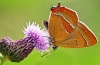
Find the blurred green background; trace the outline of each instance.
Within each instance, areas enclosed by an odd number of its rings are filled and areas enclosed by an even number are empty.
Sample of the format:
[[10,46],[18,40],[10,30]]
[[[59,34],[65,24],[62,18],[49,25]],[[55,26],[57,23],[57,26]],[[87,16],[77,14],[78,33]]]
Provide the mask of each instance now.
[[[100,37],[100,18],[100,0],[0,0],[0,38],[5,37],[10,37],[15,40],[19,40],[19,39],[23,38],[24,35],[21,29],[23,29],[23,26],[26,26],[26,22],[31,21],[31,24],[33,21],[36,22],[43,28],[42,23],[43,20],[47,20],[48,21],[51,6],[56,6],[59,1],[61,2],[61,5],[68,7],[76,11],[77,11],[78,15],[79,15],[79,19],[89,26],[90,29],[94,32],[98,39],[99,41]],[[4,65],[100,65],[100,44],[99,42],[95,45],[90,47],[84,48],[65,48],[60,48],[60,47],[47,58],[45,57],[41,57],[41,54],[38,52],[34,50],[33,51],[26,59],[19,63],[14,63],[8,62]]]

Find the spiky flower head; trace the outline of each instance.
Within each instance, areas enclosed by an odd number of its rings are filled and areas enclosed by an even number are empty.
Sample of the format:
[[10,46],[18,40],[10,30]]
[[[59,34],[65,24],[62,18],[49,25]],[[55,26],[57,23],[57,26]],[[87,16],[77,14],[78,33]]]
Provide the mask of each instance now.
[[47,33],[43,30],[40,29],[39,25],[35,25],[37,24],[34,22],[32,24],[28,23],[27,26],[27,28],[23,28],[25,29],[23,31],[25,35],[24,38],[21,39],[17,41],[13,41],[13,40],[9,38],[5,38],[7,37],[1,39],[0,42],[0,52],[1,54],[12,62],[19,62],[26,58],[31,52],[34,48],[35,48],[41,52],[41,53],[45,51],[48,51],[49,47],[49,43],[48,45],[49,41],[49,39],[47,37]]
[[24,31],[23,31],[25,35],[25,37],[30,37],[31,38],[31,42],[35,43],[34,44],[34,47],[41,52],[48,51],[49,46],[48,42],[49,44],[49,40],[48,37],[47,39],[48,35],[44,30],[45,29],[40,30],[42,29],[38,26],[40,25],[36,25],[36,22],[34,22],[31,24],[30,25],[30,21],[27,25],[27,28],[24,28]]

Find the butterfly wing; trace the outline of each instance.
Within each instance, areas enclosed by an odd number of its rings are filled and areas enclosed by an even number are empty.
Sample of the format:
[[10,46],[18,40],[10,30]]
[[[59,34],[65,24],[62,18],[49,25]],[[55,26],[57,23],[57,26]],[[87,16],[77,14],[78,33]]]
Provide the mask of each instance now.
[[47,31],[48,29],[48,22],[44,20],[42,23],[43,23],[43,25]]
[[[78,19],[77,14],[73,11],[69,10],[68,8],[66,9],[65,7],[61,7],[59,2],[57,7],[52,7],[51,10],[49,22],[48,27],[48,31],[51,37],[53,37],[54,41],[53,44],[55,45],[60,42],[66,39],[74,30],[77,26],[78,24]],[[63,28],[62,26],[63,24]],[[62,22],[63,21],[65,22]],[[69,22],[70,21],[72,22]]]
[[86,46],[91,46],[97,43],[97,39],[93,32],[88,28],[88,26],[81,22],[79,22],[79,32],[81,33],[83,37],[86,41]]
[[59,46],[65,47],[68,48],[78,48],[91,46],[97,43],[97,39],[93,32],[83,23],[81,22],[79,22],[79,25],[77,29],[76,28],[76,32],[74,32],[74,34],[71,38],[70,36],[68,40],[68,37],[64,42],[63,40],[60,44],[59,42]]
[[[73,32],[74,28],[76,28],[78,24],[78,16],[76,12],[68,8],[62,6],[61,7],[59,2],[57,7],[53,7],[51,8],[52,13],[54,13],[55,15],[59,15],[62,16],[62,18],[63,18],[61,21],[66,21],[66,22],[62,22],[64,27],[66,27],[66,29],[69,32],[69,34]],[[65,19],[63,20],[63,19]]]
[[81,22],[78,21],[78,18],[77,13],[72,10],[65,7],[61,7],[59,2],[57,7],[52,7],[51,10],[49,21],[49,23],[44,22],[45,26],[47,29],[51,37],[53,37],[53,41],[51,42],[55,45],[53,46],[60,46],[68,48],[79,48],[84,47],[91,46],[95,44],[96,44],[97,40],[97,38],[95,36],[88,27]]
[[[51,37],[53,37],[54,41],[55,42],[59,42],[63,40],[64,38],[65,40],[68,35],[68,33],[66,33],[66,31],[62,28],[61,19],[60,21],[60,16],[54,15],[56,14],[51,13],[50,20],[48,26],[48,31]],[[66,35],[65,36],[65,34],[66,34]]]
[[78,17],[76,12],[72,10],[65,7],[61,7],[59,2],[57,7],[52,7],[51,10],[52,11],[51,14],[49,24],[49,32],[50,34],[54,39],[55,40],[54,43],[56,46],[60,46],[68,48],[68,47],[71,48],[77,48],[90,46],[94,45],[97,41],[96,37],[95,36],[88,27],[81,22],[79,22]]

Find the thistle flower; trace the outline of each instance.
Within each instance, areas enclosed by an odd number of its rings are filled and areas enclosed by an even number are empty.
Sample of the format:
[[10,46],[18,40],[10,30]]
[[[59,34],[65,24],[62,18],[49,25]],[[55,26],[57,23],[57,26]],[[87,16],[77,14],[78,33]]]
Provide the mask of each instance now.
[[[28,23],[27,26],[28,27],[23,29],[25,30],[23,31],[25,35],[25,37],[30,37],[31,38],[31,42],[35,43],[34,44],[34,47],[42,53],[42,52],[47,51],[48,51],[49,46],[48,42],[49,44],[49,40],[48,37],[47,39],[48,35],[44,30],[43,28],[41,31],[39,25],[35,25],[37,24],[34,22],[32,24]],[[46,36],[47,36],[47,37],[46,38]]]
[[1,39],[0,42],[0,52],[4,57],[12,62],[19,62],[26,58],[31,52],[34,48],[35,48],[41,52],[42,53],[45,51],[49,52],[48,51],[49,46],[48,42],[49,44],[49,39],[47,37],[47,33],[43,30],[40,29],[39,25],[35,25],[37,24],[34,22],[32,24],[28,23],[27,26],[27,28],[23,28],[25,29],[23,31],[25,35],[24,38],[17,41],[13,41],[13,40],[9,38],[5,38],[7,37]]

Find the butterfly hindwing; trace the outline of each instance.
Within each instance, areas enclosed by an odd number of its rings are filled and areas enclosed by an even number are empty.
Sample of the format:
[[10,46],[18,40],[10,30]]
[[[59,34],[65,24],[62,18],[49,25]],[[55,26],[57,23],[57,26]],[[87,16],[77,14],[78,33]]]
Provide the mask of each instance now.
[[60,44],[59,42],[59,46],[70,48],[78,48],[91,46],[97,43],[97,40],[94,34],[86,25],[81,22],[79,22],[79,25],[77,29],[76,28],[76,32],[74,32],[74,35],[69,39],[67,38],[64,42],[63,40]]

